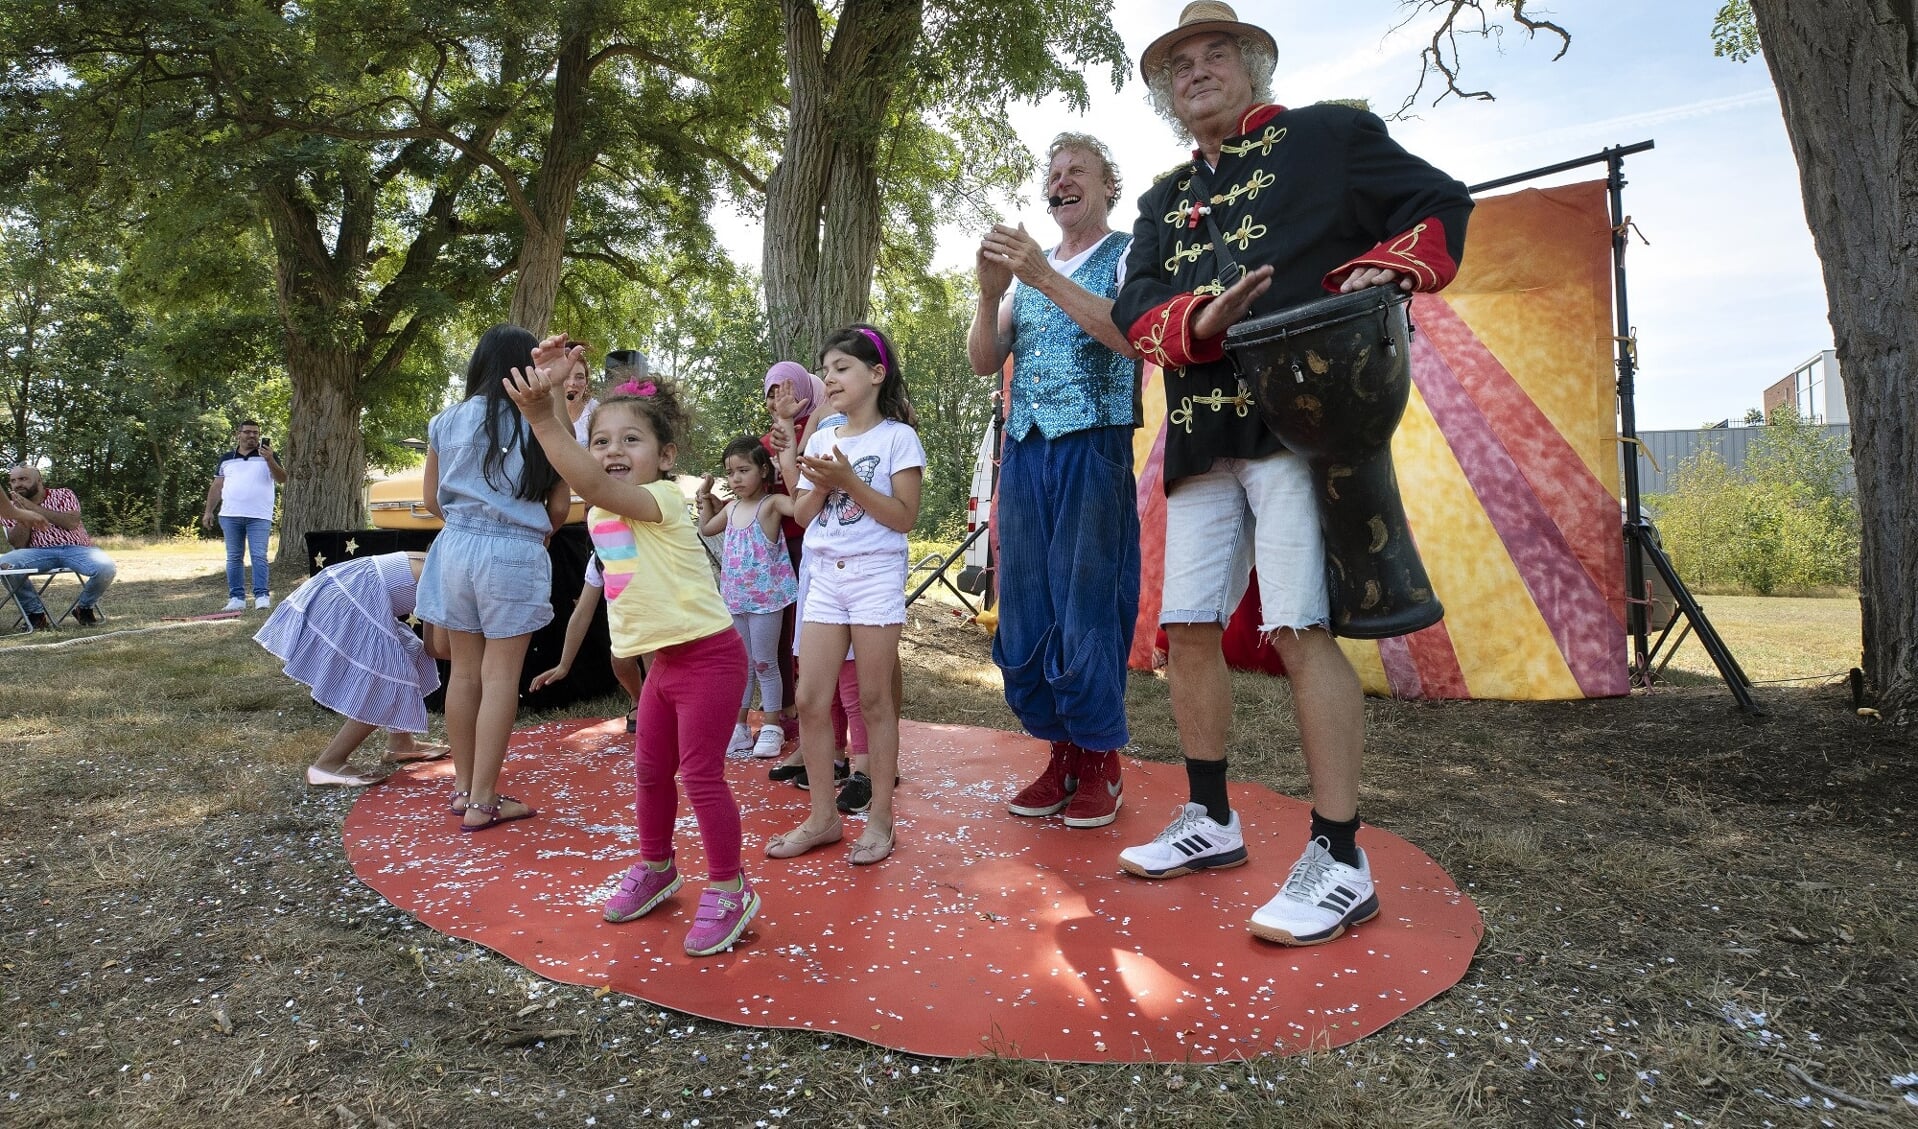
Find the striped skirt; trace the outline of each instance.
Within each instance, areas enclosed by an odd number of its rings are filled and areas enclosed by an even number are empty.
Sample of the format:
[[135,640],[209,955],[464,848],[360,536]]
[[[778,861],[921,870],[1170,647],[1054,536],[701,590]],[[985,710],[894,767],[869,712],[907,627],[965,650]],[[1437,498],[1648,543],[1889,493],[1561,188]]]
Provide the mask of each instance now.
[[422,699],[440,686],[437,665],[400,617],[412,614],[416,587],[406,553],[347,560],[324,568],[277,605],[254,640],[285,663],[284,674],[310,687],[312,698],[322,706],[366,724],[415,733],[426,733],[429,719]]

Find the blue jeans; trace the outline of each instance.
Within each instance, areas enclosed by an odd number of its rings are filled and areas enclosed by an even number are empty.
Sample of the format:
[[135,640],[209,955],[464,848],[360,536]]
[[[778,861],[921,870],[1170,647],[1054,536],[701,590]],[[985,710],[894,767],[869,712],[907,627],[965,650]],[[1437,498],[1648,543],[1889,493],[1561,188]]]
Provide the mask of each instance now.
[[256,597],[270,594],[267,555],[268,541],[271,528],[271,519],[220,516],[219,521],[224,535],[227,555],[226,570],[230,597],[238,599],[246,595],[243,556],[250,551],[252,567],[253,592]]
[[[0,555],[0,568],[27,568],[42,570],[61,567],[70,568],[87,579],[76,603],[76,608],[93,608],[116,577],[117,567],[107,554],[95,547],[56,546],[52,547],[19,549]],[[17,596],[21,608],[31,615],[44,614],[45,607],[29,576],[7,577],[7,584]]]
[[1038,431],[1005,444],[994,514],[998,527],[999,620],[993,643],[993,659],[1002,671],[1008,705],[1031,735],[1047,741],[1068,740],[1089,750],[1115,750],[1129,741],[1125,715],[1126,676],[1140,586],[1140,537],[1130,427],[1106,427],[1073,432],[1048,441]]

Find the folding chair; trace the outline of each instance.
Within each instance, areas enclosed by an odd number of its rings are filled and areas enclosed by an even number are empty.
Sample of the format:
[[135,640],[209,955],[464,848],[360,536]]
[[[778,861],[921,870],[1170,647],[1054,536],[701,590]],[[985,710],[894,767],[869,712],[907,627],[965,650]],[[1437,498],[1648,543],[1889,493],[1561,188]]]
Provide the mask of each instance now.
[[33,585],[35,593],[41,596],[44,607],[44,596],[54,579],[62,575],[72,576],[77,586],[75,593],[64,610],[49,622],[56,626],[70,617],[84,589],[84,579],[74,570],[65,566],[50,569],[8,568],[0,569],[0,582],[16,612],[17,617],[10,629],[15,633],[31,633],[36,630],[21,598],[21,593],[8,580],[24,577],[26,584]]

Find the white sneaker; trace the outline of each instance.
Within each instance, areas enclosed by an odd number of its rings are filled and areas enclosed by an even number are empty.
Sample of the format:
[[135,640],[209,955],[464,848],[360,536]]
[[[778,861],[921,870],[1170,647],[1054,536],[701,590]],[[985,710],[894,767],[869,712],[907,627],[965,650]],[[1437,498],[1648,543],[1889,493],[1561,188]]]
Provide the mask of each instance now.
[[247,605],[244,597],[232,597],[224,606],[222,610],[228,612],[245,610]]
[[1238,812],[1233,812],[1229,825],[1221,826],[1212,820],[1202,804],[1186,803],[1169,826],[1150,843],[1124,849],[1119,856],[1123,870],[1137,876],[1156,879],[1186,875],[1205,869],[1233,868],[1244,864],[1247,860]]
[[1294,946],[1314,945],[1335,939],[1349,927],[1369,920],[1378,915],[1380,909],[1368,860],[1361,849],[1359,868],[1339,863],[1330,853],[1326,838],[1313,839],[1276,896],[1252,915],[1249,930],[1261,939]]
[[270,608],[273,601],[270,593],[258,596],[255,600],[254,607],[257,609],[262,610]]
[[770,759],[779,757],[784,740],[783,728],[776,721],[762,725],[751,750],[753,758]]
[[753,749],[753,739],[749,727],[744,723],[736,723],[725,754],[731,758],[742,758],[750,754]]

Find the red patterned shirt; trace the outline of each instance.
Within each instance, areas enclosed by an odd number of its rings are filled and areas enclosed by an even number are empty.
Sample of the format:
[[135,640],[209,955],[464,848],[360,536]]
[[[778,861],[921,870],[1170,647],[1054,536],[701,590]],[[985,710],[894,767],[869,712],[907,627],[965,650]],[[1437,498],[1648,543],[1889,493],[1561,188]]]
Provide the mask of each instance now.
[[[82,524],[69,531],[49,521],[35,530],[25,548],[43,548],[69,546],[88,547],[94,545]],[[41,499],[37,504],[40,509],[49,512],[79,514],[80,505],[74,491],[64,488],[51,488],[45,490]],[[0,528],[10,531],[15,523],[0,518]]]

